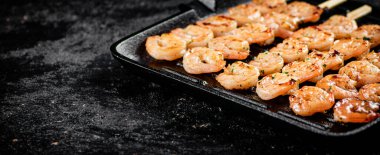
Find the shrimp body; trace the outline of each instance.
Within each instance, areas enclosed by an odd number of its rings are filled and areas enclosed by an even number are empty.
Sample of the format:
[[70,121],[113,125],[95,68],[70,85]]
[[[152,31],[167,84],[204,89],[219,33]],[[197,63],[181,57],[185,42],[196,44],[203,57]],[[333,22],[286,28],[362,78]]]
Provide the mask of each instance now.
[[278,53],[264,52],[262,53],[261,53],[253,60],[249,62],[249,64],[257,67],[260,71],[261,76],[263,76],[281,71],[281,69],[284,65],[284,61],[280,54]]
[[293,17],[286,14],[283,14],[275,12],[271,12],[271,13],[266,14],[262,23],[275,30],[275,36],[285,39],[289,37],[294,33],[292,32],[298,28],[299,21],[300,22],[298,18]]
[[241,60],[246,59],[249,55],[250,51],[250,47],[248,42],[234,36],[221,36],[223,37],[219,37],[215,38],[209,42],[208,47],[211,49],[223,52],[224,58],[225,59],[234,59]]
[[190,49],[185,53],[185,54],[183,58],[183,66],[186,72],[187,72],[191,74],[195,74],[210,73],[217,72],[223,69],[226,63],[224,60],[222,52],[216,51],[208,48],[202,47],[198,47]]
[[300,89],[296,91],[291,95],[289,97],[290,104],[290,108],[292,109],[295,114],[303,116],[310,116],[315,114],[316,113],[322,113],[329,109],[333,107],[334,103],[334,96],[330,93],[327,92],[320,88],[312,86],[305,86]]
[[362,60],[367,61],[371,63],[379,68],[380,68],[380,53],[373,52],[369,52],[371,53],[368,53],[361,57],[360,58],[359,60]]
[[323,52],[314,50],[313,52],[309,53],[309,54],[305,60],[308,61],[321,65],[323,67],[323,71],[332,70],[337,70],[344,65],[343,55],[336,51]]
[[289,63],[283,67],[282,72],[283,73],[287,74],[293,78],[294,79],[299,81],[299,83],[301,83],[311,79],[315,77],[320,76],[323,72],[323,67],[318,64],[317,64],[310,62],[305,61],[303,62],[295,61],[290,63]]
[[225,68],[223,73],[219,74],[216,78],[217,81],[225,88],[229,90],[237,89],[239,90],[243,90],[248,89],[256,85],[260,74],[258,69],[254,66],[245,63],[240,61],[238,61],[234,63]]
[[309,48],[309,50],[313,49],[322,50],[320,51],[328,50],[333,45],[334,41],[334,34],[328,31],[320,29],[320,28],[313,26],[309,26],[311,27],[304,28],[299,30],[295,32],[294,33],[291,37],[293,39],[299,40],[307,44]]
[[207,28],[213,31],[214,35],[214,37],[222,36],[237,28],[237,22],[232,18],[222,15],[218,15],[216,16],[212,16],[205,19],[201,21],[196,22],[197,25],[203,27]]
[[298,82],[286,74],[282,73],[273,73],[275,74],[268,75],[259,80],[257,84],[256,92],[261,99],[264,100],[270,100],[282,95],[286,95],[295,90],[298,89]]
[[369,84],[362,87],[359,91],[359,99],[368,101],[372,101],[375,102],[380,103],[380,85],[379,83],[375,83],[373,84]]
[[330,31],[334,33],[335,35],[335,39],[349,38],[352,32],[358,28],[356,21],[345,16],[339,15],[333,15],[326,21],[320,25],[318,27],[324,30]]
[[297,40],[291,39],[287,39],[282,42],[283,43],[277,44],[277,46],[271,49],[270,48],[270,52],[279,53],[284,60],[284,63],[289,63],[295,61],[303,60],[307,57],[308,53],[308,49],[307,45]]
[[358,29],[353,32],[352,31],[351,37],[355,38],[360,39],[368,40],[371,44],[371,48],[373,48],[379,45],[380,43],[380,25],[373,25],[369,24],[371,25],[363,25],[358,28]]
[[330,50],[331,51],[337,51],[342,54],[343,54],[344,60],[347,60],[353,57],[357,57],[363,54],[369,52],[370,48],[370,44],[367,40],[351,38],[352,39],[346,39],[336,40],[332,46]]
[[323,9],[305,2],[295,1],[287,5],[282,6],[275,9],[276,12],[288,14],[288,15],[299,18],[302,22],[317,22],[320,18],[321,14],[323,13]]
[[348,75],[351,79],[357,81],[358,83],[357,87],[360,87],[364,85],[369,84],[380,82],[380,69],[369,62],[367,61],[352,61],[346,65],[339,70],[339,74],[344,74]]
[[255,22],[262,20],[260,10],[254,5],[249,3],[247,4],[242,4],[232,8],[228,9],[228,16],[232,18],[238,22],[238,26],[241,26],[248,23]]
[[209,29],[202,27],[194,25],[190,25],[185,28],[186,29],[178,28],[173,30],[170,32],[176,35],[180,38],[185,40],[188,44],[187,43],[187,48],[200,47],[207,47],[208,42],[214,37],[213,32]]
[[334,120],[339,122],[350,123],[364,123],[369,122],[379,117],[380,115],[375,112],[379,110],[379,104],[371,101],[365,101],[355,98],[346,98],[339,101],[338,101],[334,107]]
[[335,99],[341,99],[346,98],[357,97],[358,93],[357,89],[356,88],[357,82],[351,79],[346,75],[335,74],[331,74],[326,76],[317,82],[316,86],[328,92],[333,94]]
[[176,35],[166,33],[159,36],[157,35],[148,37],[146,41],[146,49],[149,55],[158,60],[165,60],[170,61],[178,59],[182,57],[186,51],[186,41],[176,36]]
[[246,40],[251,44],[256,43],[260,45],[266,45],[271,44],[274,40],[275,38],[274,31],[270,28],[263,24],[257,23],[249,23],[239,28],[232,31],[231,30],[231,35],[235,36],[242,39]]

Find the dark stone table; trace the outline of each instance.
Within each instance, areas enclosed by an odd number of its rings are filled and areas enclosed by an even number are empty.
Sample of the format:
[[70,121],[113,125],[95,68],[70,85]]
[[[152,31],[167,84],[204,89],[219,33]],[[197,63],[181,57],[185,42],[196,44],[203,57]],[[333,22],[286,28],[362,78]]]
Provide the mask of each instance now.
[[128,68],[124,68],[111,56],[109,48],[112,43],[125,36],[179,11],[177,5],[191,1],[159,0],[74,0],[70,1],[64,0],[1,0],[0,6],[0,154],[14,153],[25,154],[117,153],[192,154],[240,153],[249,152],[256,154],[338,154],[345,151],[375,154],[380,153],[377,149],[378,127],[372,128],[368,131],[353,137],[343,138],[334,138],[321,136],[305,131],[262,114],[244,109],[223,107],[212,101],[188,91],[178,91],[175,87],[151,81],[131,73]]

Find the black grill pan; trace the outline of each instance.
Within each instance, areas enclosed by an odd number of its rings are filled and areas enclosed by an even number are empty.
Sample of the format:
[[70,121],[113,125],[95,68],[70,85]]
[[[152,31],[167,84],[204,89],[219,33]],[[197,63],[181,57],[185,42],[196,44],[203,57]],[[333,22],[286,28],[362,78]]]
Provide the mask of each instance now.
[[[234,6],[238,4],[247,2],[247,0],[199,0],[180,7],[181,12],[138,32],[132,34],[114,43],[111,47],[112,55],[123,64],[140,72],[144,72],[150,75],[163,77],[171,81],[186,85],[200,91],[205,94],[213,95],[213,96],[263,113],[289,123],[306,130],[316,133],[328,136],[350,136],[362,132],[378,123],[380,119],[374,121],[366,124],[345,124],[334,122],[331,110],[323,114],[319,114],[309,117],[303,117],[295,115],[288,106],[289,104],[288,97],[279,97],[273,100],[267,101],[261,100],[252,90],[248,91],[229,91],[224,89],[221,85],[216,82],[215,78],[216,74],[194,75],[187,74],[182,67],[181,60],[172,62],[154,60],[153,58],[148,55],[145,49],[145,41],[147,37],[167,32],[178,27],[184,27],[197,21],[206,16],[224,12],[226,8]],[[325,10],[319,22],[313,24],[318,24],[329,18],[332,14],[345,14],[346,12],[357,8],[364,4],[359,2],[349,1],[331,10]],[[372,13],[356,21],[359,25],[371,23],[380,24],[380,18],[375,15],[379,13],[378,8],[373,8]],[[246,60],[248,61],[258,53],[271,48],[275,45],[264,47],[253,45],[251,47],[252,55]],[[318,4],[323,1],[306,1],[312,4]],[[312,24],[305,24],[300,27],[308,26]],[[281,39],[274,42],[281,42]]]

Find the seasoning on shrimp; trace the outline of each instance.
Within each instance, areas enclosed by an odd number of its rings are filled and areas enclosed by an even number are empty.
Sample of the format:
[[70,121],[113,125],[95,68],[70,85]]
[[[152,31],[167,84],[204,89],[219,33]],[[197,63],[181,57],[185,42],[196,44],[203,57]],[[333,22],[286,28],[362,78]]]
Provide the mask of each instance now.
[[367,61],[352,61],[346,65],[339,70],[339,74],[344,74],[348,75],[351,79],[357,81],[358,83],[357,87],[360,87],[364,85],[369,84],[380,82],[380,69],[369,62]]
[[197,47],[195,48],[189,49],[185,54],[183,58],[183,66],[186,72],[190,73],[191,74],[198,74],[209,73],[218,72],[223,69],[226,63],[224,60],[222,52],[213,50],[205,47]]
[[334,113],[333,113],[335,121],[347,123],[365,123],[370,122],[379,117],[380,116],[377,112],[379,109],[379,103],[377,103],[370,101],[365,101],[355,98],[346,98],[337,102],[334,107]]
[[357,57],[365,53],[368,53],[370,49],[370,42],[367,41],[367,40],[352,38],[350,39],[346,39],[336,40],[332,46],[330,50],[331,51],[337,51],[342,54],[343,54],[344,58],[344,60],[347,60],[353,57]]
[[255,60],[250,61],[249,64],[257,67],[258,68],[259,68],[261,76],[263,76],[281,71],[281,70],[284,65],[284,61],[280,54],[279,53],[275,53],[267,52],[268,51],[261,53],[257,56],[253,59]]
[[208,42],[214,37],[213,32],[209,29],[202,27],[194,25],[190,25],[185,28],[186,29],[179,28],[172,30],[171,33],[172,33],[183,39],[188,43],[187,48],[200,47],[207,47]]
[[251,44],[255,43],[261,45],[267,45],[271,44],[274,40],[275,38],[274,31],[270,28],[263,24],[257,23],[249,23],[239,28],[232,31],[231,31],[230,35],[232,35],[242,39],[246,40]]
[[362,87],[359,91],[359,99],[368,101],[372,101],[375,102],[380,103],[380,85],[379,83],[375,83],[373,84],[369,84]]
[[201,21],[196,22],[197,25],[203,27],[208,28],[212,30],[214,34],[214,37],[222,36],[227,34],[231,31],[237,28],[237,22],[233,19],[229,17],[222,15],[215,15],[217,16],[212,16],[205,19]]
[[339,15],[333,15],[326,21],[320,25],[318,27],[324,30],[330,31],[334,33],[335,35],[335,39],[349,38],[352,32],[358,28],[356,21],[345,16]]
[[256,92],[259,97],[263,100],[270,100],[275,98],[279,96],[291,94],[294,91],[298,89],[298,85],[299,83],[287,74],[283,73],[276,73],[268,75],[267,75],[257,82]]
[[346,75],[335,74],[331,74],[329,75],[328,75],[323,78],[316,83],[316,86],[330,93],[331,92],[334,96],[335,99],[340,99],[347,98],[356,97],[358,96],[358,92],[356,88],[357,82],[351,79]]
[[211,40],[208,45],[209,48],[214,50],[223,52],[224,56],[224,59],[232,59],[241,60],[246,59],[249,55],[250,51],[250,47],[248,42],[245,40],[238,38],[234,36],[221,36],[223,37],[218,37]]
[[245,63],[240,61],[238,61],[234,63],[225,68],[223,73],[219,74],[216,78],[217,81],[225,88],[229,90],[235,89],[239,90],[243,90],[248,89],[254,86],[256,86],[260,72],[259,74],[259,69],[254,66]]
[[334,41],[334,34],[328,31],[320,29],[320,28],[313,26],[309,26],[311,27],[304,28],[299,30],[295,32],[294,33],[291,37],[293,39],[299,40],[307,44],[309,49],[310,50],[314,49],[322,51],[327,50],[333,45]]
[[307,55],[306,61],[309,61],[322,66],[324,71],[330,70],[337,70],[344,65],[343,55],[336,51],[320,52],[322,51],[313,50],[313,52],[309,53],[308,57]]
[[289,63],[282,68],[282,72],[285,73],[289,74],[292,78],[298,80],[300,84],[315,77],[320,76],[323,72],[323,67],[318,64],[306,61],[301,62],[297,61],[295,61],[290,63]]
[[355,38],[360,39],[368,40],[371,44],[371,48],[373,48],[379,45],[380,43],[380,25],[368,24],[370,25],[363,25],[358,28],[358,29],[353,32],[352,31],[351,37]]
[[146,44],[146,49],[149,55],[158,60],[165,60],[170,61],[178,59],[182,57],[186,51],[186,41],[176,36],[176,35],[166,33],[159,36],[157,35],[148,37],[145,46]]
[[292,109],[295,114],[303,116],[311,116],[315,114],[316,113],[322,113],[329,109],[333,107],[334,103],[334,96],[330,93],[327,92],[320,88],[312,86],[305,86],[300,89],[296,91],[291,95],[289,97],[290,104],[290,108]]
[[283,59],[284,61],[284,63],[290,63],[290,62],[303,60],[307,57],[308,53],[308,49],[307,45],[297,40],[293,39],[287,39],[282,42],[283,43],[277,44],[277,46],[271,49],[270,48],[270,52],[277,53],[279,53]]

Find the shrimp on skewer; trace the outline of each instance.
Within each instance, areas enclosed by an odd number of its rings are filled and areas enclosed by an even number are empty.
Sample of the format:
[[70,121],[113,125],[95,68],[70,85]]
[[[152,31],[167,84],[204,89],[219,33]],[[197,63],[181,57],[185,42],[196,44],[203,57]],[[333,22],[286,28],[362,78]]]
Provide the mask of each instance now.
[[352,39],[346,39],[336,40],[332,46],[330,50],[331,51],[337,51],[342,54],[343,54],[344,58],[342,59],[347,60],[353,57],[357,57],[363,54],[364,53],[368,53],[370,49],[370,44],[367,40],[351,38]]
[[320,28],[313,26],[309,26],[311,27],[304,28],[299,30],[295,32],[294,33],[291,37],[293,39],[299,40],[307,44],[309,48],[309,50],[313,49],[322,50],[320,51],[328,50],[333,45],[334,39],[334,34],[328,31],[320,29]]
[[260,80],[257,83],[256,93],[257,93],[259,97],[263,100],[268,100],[273,99],[279,96],[289,94],[295,90],[298,89],[298,82],[286,74],[282,73],[273,73],[275,74],[268,75],[264,77]]
[[308,57],[304,60],[307,61],[309,61],[322,66],[324,71],[330,70],[337,70],[344,65],[343,55],[341,54],[337,51],[321,52],[322,51],[313,50],[313,52],[309,53]]
[[371,48],[373,48],[379,45],[380,43],[380,25],[377,25],[371,24],[369,25],[363,25],[358,28],[358,29],[353,32],[352,31],[351,37],[355,38],[360,39],[368,40],[371,44]]
[[282,73],[288,74],[290,76],[294,79],[299,81],[299,83],[302,83],[315,77],[320,76],[323,72],[323,67],[318,64],[317,64],[310,62],[304,61],[302,62],[296,61],[289,63],[282,68]]
[[187,48],[200,47],[207,47],[208,42],[214,37],[213,32],[209,29],[202,27],[194,25],[190,25],[185,28],[186,29],[179,28],[172,30],[171,33],[176,35],[180,38],[185,40],[188,44],[187,43]]
[[172,61],[178,59],[182,57],[186,51],[186,41],[176,36],[176,35],[165,33],[160,36],[156,35],[157,36],[151,36],[147,38],[145,46],[147,51],[149,55],[158,60],[163,60]]
[[214,34],[214,37],[222,36],[237,28],[237,22],[233,19],[229,17],[222,15],[218,15],[216,16],[212,16],[205,19],[201,21],[196,22],[196,25],[208,28],[212,30]]
[[290,106],[294,113],[298,115],[305,116],[310,116],[315,114],[316,113],[322,113],[329,109],[333,107],[334,103],[334,96],[330,93],[327,92],[320,88],[312,86],[305,86],[300,89],[296,91],[291,95],[289,96]]
[[281,69],[284,65],[284,61],[280,54],[279,53],[263,52],[265,53],[260,53],[256,58],[255,56],[254,60],[250,61],[249,64],[257,67],[260,71],[261,76],[263,76],[281,71]]
[[219,37],[215,38],[209,42],[208,46],[209,48],[214,50],[223,52],[224,56],[224,59],[234,59],[241,60],[246,59],[249,55],[250,51],[250,47],[248,42],[234,36],[221,36],[223,37]]
[[333,15],[326,21],[320,25],[318,27],[324,30],[330,31],[335,34],[335,39],[349,38],[352,32],[358,28],[356,21],[345,16],[339,15]]
[[183,58],[183,66],[186,72],[190,73],[191,74],[196,74],[209,73],[218,72],[223,69],[226,63],[224,60],[222,52],[216,51],[208,48],[202,47],[198,47],[190,49],[185,53],[185,54]]
[[351,79],[357,81],[358,83],[357,87],[360,87],[364,85],[369,84],[380,82],[380,69],[369,62],[367,61],[352,61],[343,67],[339,70],[339,74],[344,74],[348,75]]
[[275,33],[275,36],[278,37],[285,39],[290,37],[297,28],[298,30],[298,25],[300,21],[298,18],[290,16],[286,14],[283,14],[275,12],[271,12],[263,16],[264,20],[263,18],[262,23],[273,29]]
[[361,60],[367,61],[371,63],[379,68],[380,68],[380,53],[377,53],[373,51],[369,53],[368,53],[358,59]]
[[242,4],[232,8],[228,9],[228,16],[232,18],[238,22],[238,26],[242,26],[242,25],[253,22],[257,22],[263,20],[261,14],[260,10],[258,7],[251,3],[247,3],[249,4]]
[[232,35],[242,39],[246,40],[251,44],[256,43],[260,45],[267,45],[271,44],[274,40],[275,38],[274,31],[270,28],[263,24],[255,23],[249,23],[239,28],[232,31],[231,31],[230,35]]
[[379,113],[375,112],[379,110],[379,103],[377,103],[370,101],[363,101],[359,99],[355,98],[346,98],[339,101],[338,101],[334,107],[334,120],[339,122],[350,123],[364,123],[369,122],[379,117]]
[[307,57],[308,53],[308,49],[307,45],[297,40],[291,39],[287,39],[282,42],[283,43],[277,44],[277,46],[271,49],[270,48],[270,52],[279,53],[284,60],[284,63],[289,63],[295,61],[303,60]]
[[225,68],[223,73],[219,74],[216,78],[217,81],[225,88],[229,90],[236,89],[243,90],[248,89],[256,85],[260,74],[258,69],[254,66],[245,63],[240,61],[238,61],[234,63]]
[[299,18],[302,22],[306,23],[307,22],[317,22],[320,18],[321,14],[323,13],[323,9],[322,9],[317,6],[315,6],[305,2],[295,1],[287,5],[285,5],[275,8],[275,11],[281,13],[287,14],[291,16]]
[[335,99],[339,99],[348,98],[357,97],[358,93],[357,89],[356,88],[357,82],[353,80],[352,80],[346,75],[335,74],[331,74],[326,76],[317,82],[316,86],[328,92],[333,94]]
[[362,87],[359,91],[359,99],[368,101],[372,101],[375,102],[380,103],[380,85],[379,83],[375,83],[373,84],[369,84]]

